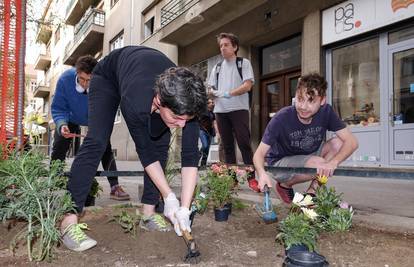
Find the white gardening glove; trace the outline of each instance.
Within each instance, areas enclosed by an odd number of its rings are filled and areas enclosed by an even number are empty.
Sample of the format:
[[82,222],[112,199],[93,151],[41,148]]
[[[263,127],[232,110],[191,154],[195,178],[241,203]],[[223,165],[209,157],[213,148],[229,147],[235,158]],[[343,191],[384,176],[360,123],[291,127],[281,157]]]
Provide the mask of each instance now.
[[223,97],[224,95],[224,93],[220,91],[216,90],[211,90],[211,93],[217,98]]
[[177,224],[174,224],[174,229],[176,233],[178,236],[182,236],[182,231],[180,230],[186,230],[189,232],[191,232],[190,222],[189,217],[191,213],[191,212],[188,208],[184,207],[181,207],[176,211],[175,216],[178,222]]
[[164,198],[164,215],[171,221],[173,225],[176,225],[177,224],[177,220],[175,216],[175,214],[179,208],[179,202],[176,196],[173,192],[170,192],[166,198]]

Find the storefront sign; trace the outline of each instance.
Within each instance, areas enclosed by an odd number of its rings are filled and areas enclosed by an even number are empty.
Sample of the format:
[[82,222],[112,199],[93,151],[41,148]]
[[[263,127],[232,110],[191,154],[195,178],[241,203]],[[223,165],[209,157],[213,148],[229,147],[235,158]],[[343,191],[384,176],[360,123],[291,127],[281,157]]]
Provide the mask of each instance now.
[[323,11],[322,18],[322,44],[325,45],[331,43],[375,29],[412,17],[414,17],[414,0],[350,0]]

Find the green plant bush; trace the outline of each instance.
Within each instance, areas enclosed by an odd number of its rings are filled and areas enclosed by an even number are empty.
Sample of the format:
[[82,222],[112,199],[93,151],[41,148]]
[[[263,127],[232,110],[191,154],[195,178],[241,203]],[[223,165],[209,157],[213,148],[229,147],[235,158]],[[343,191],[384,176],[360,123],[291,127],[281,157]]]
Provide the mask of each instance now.
[[62,170],[64,169],[59,161],[54,162],[48,167],[45,158],[42,154],[33,152],[11,155],[8,159],[0,162],[0,199],[1,203],[0,212],[0,219],[4,222],[10,219],[15,219],[24,220],[27,224],[15,237],[10,244],[15,247],[25,239],[28,252],[29,259],[39,261],[46,259],[51,261],[53,254],[53,249],[59,243],[60,234],[57,224],[66,213],[74,209],[74,205],[69,194],[64,188],[66,188],[67,178],[63,176]]
[[353,210],[349,209],[338,208],[333,210],[326,221],[325,225],[325,229],[328,231],[336,232],[341,231],[345,231],[349,230],[352,224]]
[[281,240],[285,244],[286,249],[290,249],[294,245],[298,245],[303,244],[307,246],[311,252],[314,250],[316,245],[316,240],[318,233],[316,229],[313,225],[311,221],[302,213],[291,213],[279,224],[280,233],[277,235],[277,239]]

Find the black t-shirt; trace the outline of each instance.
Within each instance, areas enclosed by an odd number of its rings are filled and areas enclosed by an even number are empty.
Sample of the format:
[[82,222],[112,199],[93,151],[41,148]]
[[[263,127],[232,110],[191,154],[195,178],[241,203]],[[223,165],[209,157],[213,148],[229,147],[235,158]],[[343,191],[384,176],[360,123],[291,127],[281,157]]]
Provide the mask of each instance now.
[[[128,109],[128,112],[123,112],[123,116],[129,116],[128,121],[133,123],[127,127],[134,129],[134,139],[142,165],[145,167],[159,160],[157,153],[155,148],[160,136],[169,132],[169,130],[158,114],[151,114],[152,101],[155,94],[155,82],[159,75],[167,69],[171,67],[176,67],[174,63],[158,50],[142,46],[128,46],[123,48],[114,50],[98,63],[94,70],[94,75],[102,76],[111,82],[117,90],[121,98],[121,106]],[[182,167],[194,167],[198,166],[198,146],[199,126],[197,120],[195,119],[187,122],[182,132],[182,144],[181,155]]]
[[304,124],[299,121],[295,107],[293,106],[284,107],[276,113],[267,126],[261,142],[271,146],[266,157],[269,165],[271,165],[286,156],[301,155],[308,155],[318,150],[321,144],[325,139],[326,135],[326,131],[331,131],[335,132],[345,128],[346,127],[345,123],[341,120],[329,104],[324,104],[313,117],[310,124]]

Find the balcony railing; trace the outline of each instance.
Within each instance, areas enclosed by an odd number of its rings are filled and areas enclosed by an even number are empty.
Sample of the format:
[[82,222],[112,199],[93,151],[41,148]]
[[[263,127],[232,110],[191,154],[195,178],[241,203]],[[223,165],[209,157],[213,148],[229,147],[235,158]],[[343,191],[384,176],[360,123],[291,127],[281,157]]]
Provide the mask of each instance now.
[[84,33],[86,33],[91,26],[95,25],[104,27],[105,25],[105,12],[101,10],[91,7],[85,12],[85,14],[76,26],[75,25],[74,32],[74,40],[66,45],[65,52],[66,57],[74,45],[76,45],[80,39],[84,37]]
[[182,14],[199,2],[202,0],[170,0],[166,5],[161,8],[161,27],[165,26]]

